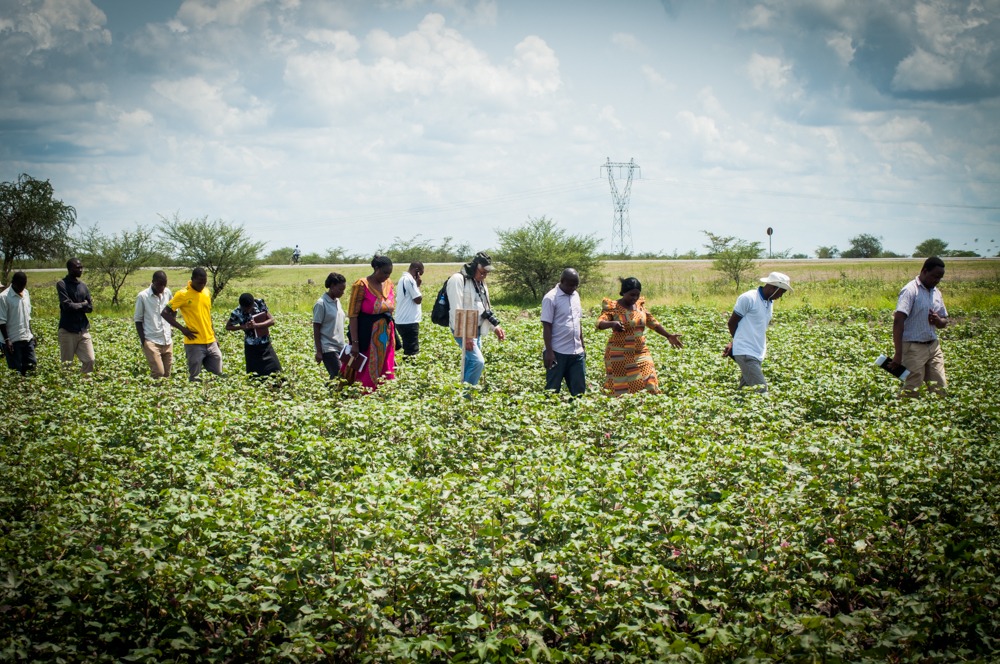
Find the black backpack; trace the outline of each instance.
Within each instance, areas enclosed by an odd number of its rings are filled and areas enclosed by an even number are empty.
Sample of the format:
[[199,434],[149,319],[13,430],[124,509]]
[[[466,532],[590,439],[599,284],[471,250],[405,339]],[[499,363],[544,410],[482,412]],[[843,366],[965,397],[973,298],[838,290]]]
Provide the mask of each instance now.
[[[450,305],[447,293],[447,289],[448,279],[441,287],[435,299],[431,313],[431,321],[435,324],[446,327],[450,327]],[[463,284],[467,278],[465,274],[459,273],[463,275]]]
[[447,293],[447,285],[448,281],[447,279],[440,289],[435,299],[431,313],[431,319],[432,323],[449,328],[450,322],[450,305]]

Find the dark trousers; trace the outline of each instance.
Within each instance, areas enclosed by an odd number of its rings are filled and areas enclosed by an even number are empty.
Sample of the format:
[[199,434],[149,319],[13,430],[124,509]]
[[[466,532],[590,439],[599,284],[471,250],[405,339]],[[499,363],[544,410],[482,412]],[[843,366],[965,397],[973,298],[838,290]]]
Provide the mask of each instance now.
[[396,323],[395,327],[401,338],[404,356],[409,356],[416,355],[419,351],[419,323],[407,324],[402,324]]
[[37,364],[35,353],[35,339],[30,340],[12,342],[12,350],[4,353],[7,365],[11,369],[17,371],[22,375],[26,375],[27,371],[34,370]]
[[332,381],[337,379],[340,373],[341,365],[339,352],[324,352],[322,355],[322,359],[324,366],[328,372],[330,380]]
[[560,391],[562,383],[565,380],[571,395],[575,397],[583,394],[586,390],[585,367],[585,354],[573,355],[554,353],[556,360],[554,365],[546,371],[546,390]]

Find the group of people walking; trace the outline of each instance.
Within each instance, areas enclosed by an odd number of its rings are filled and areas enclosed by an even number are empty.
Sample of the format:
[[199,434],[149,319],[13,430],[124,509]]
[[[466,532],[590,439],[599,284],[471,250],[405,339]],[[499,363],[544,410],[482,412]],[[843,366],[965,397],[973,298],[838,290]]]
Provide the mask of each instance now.
[[[325,280],[326,290],[314,305],[312,320],[316,362],[323,364],[332,382],[360,384],[365,391],[376,391],[381,383],[395,378],[397,350],[405,357],[419,354],[419,328],[422,318],[422,262],[412,262],[397,284],[392,282],[393,263],[388,257],[376,255],[371,262],[372,273],[354,282],[346,312],[339,301],[346,290],[346,277],[332,271]],[[223,376],[223,358],[213,330],[206,269],[196,267],[185,287],[172,294],[162,269],[153,273],[150,286],[137,295],[133,319],[143,353],[154,378],[170,377],[173,358],[172,327],[182,333],[189,380],[198,380],[202,369]],[[909,370],[903,393],[913,395],[926,383],[930,391],[943,391],[946,386],[943,356],[936,331],[948,326],[948,317],[938,285],[944,276],[944,262],[938,257],[927,258],[918,276],[900,290],[893,321],[894,362]],[[680,334],[670,333],[646,308],[639,279],[622,277],[618,299],[604,298],[595,328],[611,332],[604,351],[605,391],[617,396],[640,392],[660,392],[657,374],[645,334],[649,329],[666,338],[672,347],[683,348]],[[504,341],[507,336],[491,305],[486,278],[495,269],[489,255],[481,251],[445,282],[434,306],[447,308],[446,321],[463,354],[463,382],[478,385],[485,366],[481,343],[490,336]],[[580,276],[574,268],[566,268],[559,281],[542,299],[541,316],[546,389],[559,392],[564,382],[573,398],[587,390],[582,308],[579,296]],[[739,296],[726,325],[732,338],[722,355],[733,359],[740,371],[739,385],[765,394],[768,386],[761,367],[766,355],[766,333],[772,317],[773,303],[792,290],[789,277],[776,271],[760,279],[761,284]],[[82,280],[83,264],[77,257],[67,261],[67,275],[56,284],[60,308],[58,335],[61,362],[67,363],[78,357],[84,374],[94,370],[94,352],[87,315],[93,311],[93,298]],[[24,375],[36,367],[35,338],[31,330],[31,307],[25,272],[14,273],[10,286],[0,293],[0,347],[10,368]],[[243,331],[246,373],[263,378],[282,371],[269,332],[276,323],[264,300],[244,292],[225,325],[226,331]]]

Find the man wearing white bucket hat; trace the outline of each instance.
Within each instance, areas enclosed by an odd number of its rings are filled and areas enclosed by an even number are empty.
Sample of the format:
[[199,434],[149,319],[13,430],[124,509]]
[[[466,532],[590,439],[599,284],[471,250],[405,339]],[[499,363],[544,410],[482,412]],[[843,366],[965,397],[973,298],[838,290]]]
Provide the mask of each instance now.
[[725,348],[723,356],[732,358],[741,369],[740,387],[751,386],[762,394],[767,392],[767,384],[762,372],[762,363],[766,354],[766,332],[771,320],[773,301],[779,299],[784,293],[792,290],[789,276],[779,272],[771,272],[768,276],[760,279],[763,285],[739,295],[728,323],[728,328],[733,339]]

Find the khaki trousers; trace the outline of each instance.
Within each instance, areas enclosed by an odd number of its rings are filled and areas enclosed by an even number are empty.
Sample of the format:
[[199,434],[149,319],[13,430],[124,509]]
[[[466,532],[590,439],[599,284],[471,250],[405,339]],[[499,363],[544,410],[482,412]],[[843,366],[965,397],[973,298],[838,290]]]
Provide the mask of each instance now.
[[95,356],[91,336],[88,331],[77,333],[72,333],[59,327],[58,332],[58,340],[60,352],[60,358],[63,363],[72,362],[75,355],[81,362],[81,371],[85,374],[93,372],[95,363]]
[[142,345],[143,353],[148,364],[153,378],[170,378],[172,362],[172,344],[160,344],[147,340]]
[[944,360],[939,341],[936,340],[928,344],[923,344],[911,342],[903,342],[902,357],[902,364],[911,372],[904,383],[904,392],[910,396],[915,395],[920,386],[926,383],[928,391],[944,393],[947,384],[945,373]]

